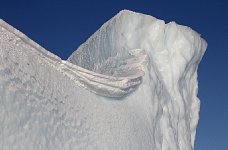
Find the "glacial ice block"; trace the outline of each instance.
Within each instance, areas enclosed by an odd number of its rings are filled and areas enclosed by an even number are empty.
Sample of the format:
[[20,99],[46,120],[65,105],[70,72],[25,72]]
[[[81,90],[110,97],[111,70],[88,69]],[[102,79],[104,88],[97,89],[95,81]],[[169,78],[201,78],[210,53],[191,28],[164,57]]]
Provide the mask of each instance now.
[[66,62],[57,56],[47,51],[22,33],[0,19],[0,149],[30,150],[49,149],[57,150],[68,149],[126,149],[137,150],[141,149],[150,150],[193,150],[196,130],[199,117],[200,102],[197,96],[198,89],[197,76],[198,65],[206,49],[207,45],[200,35],[188,27],[182,26],[172,22],[167,24],[163,21],[150,16],[125,10],[123,10],[107,22],[73,53]]

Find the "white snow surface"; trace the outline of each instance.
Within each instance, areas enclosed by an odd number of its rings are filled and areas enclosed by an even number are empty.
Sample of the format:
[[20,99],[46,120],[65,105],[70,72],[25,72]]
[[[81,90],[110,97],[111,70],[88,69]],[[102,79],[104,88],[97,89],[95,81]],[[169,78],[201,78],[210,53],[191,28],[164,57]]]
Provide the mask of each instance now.
[[197,74],[198,65],[207,47],[207,43],[191,28],[171,22],[167,24],[163,21],[150,16],[126,10],[123,10],[107,22],[71,55],[67,61],[62,60],[57,56],[49,52],[31,40],[22,33],[0,19],[0,150],[66,150],[85,149],[136,150],[193,150],[197,125],[199,117],[200,102],[197,96],[198,89]]

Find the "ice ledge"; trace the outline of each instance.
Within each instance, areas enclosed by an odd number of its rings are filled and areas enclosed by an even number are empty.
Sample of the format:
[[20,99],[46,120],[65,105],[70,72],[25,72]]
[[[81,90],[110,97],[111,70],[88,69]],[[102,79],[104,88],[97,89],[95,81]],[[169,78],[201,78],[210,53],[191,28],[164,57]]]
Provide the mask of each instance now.
[[[145,51],[138,49],[133,50],[129,51],[129,61],[133,63],[139,64],[134,66],[129,66],[129,63],[123,66],[128,68],[127,72],[123,72],[117,76],[110,76],[97,73],[83,68],[71,63],[67,61],[62,60],[57,56],[48,51],[32,40],[24,34],[7,23],[0,18],[0,27],[4,30],[6,30],[12,33],[17,37],[21,39],[24,43],[29,45],[34,48],[40,57],[42,59],[48,64],[52,67],[55,68],[75,82],[77,85],[81,87],[99,95],[110,97],[117,98],[123,97],[131,92],[141,83],[142,77],[144,74],[143,69],[143,65],[145,65],[148,57],[145,52]],[[141,60],[135,62],[131,60]]]

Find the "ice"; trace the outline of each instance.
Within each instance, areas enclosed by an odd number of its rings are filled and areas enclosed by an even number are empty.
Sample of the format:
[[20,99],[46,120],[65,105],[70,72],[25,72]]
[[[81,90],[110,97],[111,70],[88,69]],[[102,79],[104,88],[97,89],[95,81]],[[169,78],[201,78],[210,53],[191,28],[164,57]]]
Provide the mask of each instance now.
[[40,150],[51,149],[55,150],[70,149],[119,149],[178,150],[190,150],[194,149],[195,134],[199,116],[200,102],[197,96],[198,89],[197,76],[198,65],[206,49],[207,45],[200,35],[190,28],[171,22],[167,24],[163,21],[150,16],[126,10],[123,10],[107,22],[71,55],[67,61],[62,60],[57,56],[49,52],[31,40],[22,33],[0,19],[0,149],[5,150]]

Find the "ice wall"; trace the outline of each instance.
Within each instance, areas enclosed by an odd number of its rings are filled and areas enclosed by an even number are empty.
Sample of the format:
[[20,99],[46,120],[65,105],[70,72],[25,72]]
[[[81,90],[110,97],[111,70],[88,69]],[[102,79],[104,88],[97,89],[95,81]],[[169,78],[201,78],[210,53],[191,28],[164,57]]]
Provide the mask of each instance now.
[[193,150],[200,103],[197,97],[197,68],[207,45],[200,35],[187,27],[178,25],[173,22],[166,24],[161,20],[145,15],[124,10],[107,22],[71,55],[68,61],[64,61],[41,47],[23,34],[0,19],[0,149],[6,150],[57,149],[126,149],[171,150]]
[[[174,22],[171,22],[167,24],[163,21],[150,16],[123,10],[106,23],[83,44],[68,58],[70,62],[96,72],[100,72],[107,60],[113,57],[122,56],[130,50],[139,48],[145,50],[148,55],[150,60],[146,70],[145,69],[146,74],[144,78],[143,85],[139,87],[138,94],[146,95],[143,99],[135,98],[146,105],[151,105],[149,118],[152,119],[151,126],[152,132],[154,136],[154,141],[155,149],[192,149],[194,145],[195,133],[198,117],[199,107],[200,103],[197,97],[197,70],[198,64],[202,57],[207,46],[206,42],[201,38],[199,34],[195,32],[189,27],[178,25]],[[160,128],[157,132],[158,125]],[[141,88],[143,92],[139,92]],[[154,89],[162,91],[154,91]],[[148,93],[144,94],[146,90]]]

